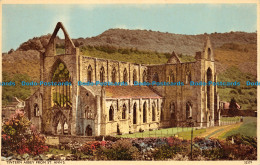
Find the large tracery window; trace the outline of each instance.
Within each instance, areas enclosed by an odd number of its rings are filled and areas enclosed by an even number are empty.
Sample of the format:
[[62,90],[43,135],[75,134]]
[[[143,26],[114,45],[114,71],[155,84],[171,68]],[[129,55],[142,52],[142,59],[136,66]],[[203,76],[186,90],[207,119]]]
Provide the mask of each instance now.
[[71,94],[72,86],[68,84],[70,83],[71,85],[71,76],[66,66],[61,62],[56,66],[56,67],[53,74],[52,81],[57,83],[59,85],[53,86],[52,87],[52,101],[54,106],[67,107],[71,107]]

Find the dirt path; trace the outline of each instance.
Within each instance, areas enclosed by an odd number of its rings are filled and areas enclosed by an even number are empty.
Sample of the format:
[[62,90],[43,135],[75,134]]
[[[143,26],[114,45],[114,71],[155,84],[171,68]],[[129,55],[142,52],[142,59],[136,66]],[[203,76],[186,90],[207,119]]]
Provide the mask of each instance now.
[[205,133],[203,133],[200,135],[199,136],[199,137],[210,138],[210,137],[217,138],[224,133],[225,133],[231,130],[239,127],[242,123],[236,123],[236,124],[221,126],[209,128],[207,128]]

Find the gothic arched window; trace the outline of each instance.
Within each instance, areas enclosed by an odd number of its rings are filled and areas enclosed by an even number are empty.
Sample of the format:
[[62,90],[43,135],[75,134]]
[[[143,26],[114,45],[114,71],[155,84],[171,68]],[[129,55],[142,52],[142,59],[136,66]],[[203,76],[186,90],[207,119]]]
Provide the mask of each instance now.
[[137,74],[135,68],[133,71],[133,84],[136,80],[137,82]]
[[104,67],[101,67],[100,72],[100,82],[104,82],[105,80],[105,72]]
[[114,119],[114,109],[112,105],[111,104],[109,111],[109,121],[113,121]]
[[124,103],[122,111],[122,119],[126,119],[126,105]]
[[158,82],[159,82],[159,78],[158,73],[155,73],[153,77],[153,81]]
[[136,103],[134,103],[133,110],[133,124],[136,124],[137,122],[137,107]]
[[190,102],[187,102],[186,105],[186,119],[192,118],[192,106]]
[[87,80],[88,82],[92,82],[92,68],[90,64],[88,68]]
[[40,116],[40,112],[38,104],[35,104],[34,107],[34,115],[35,117],[39,117]]
[[128,80],[127,76],[128,78],[128,76],[126,68],[124,70],[123,77],[123,81],[126,83]]
[[146,116],[147,112],[147,106],[146,102],[144,102],[143,107],[143,123],[146,123],[147,121],[147,116],[146,118],[147,114]]
[[173,71],[171,69],[170,74],[170,82],[175,82],[174,75]]
[[146,82],[147,80],[146,75],[147,77],[146,72],[144,69],[143,76],[143,82]]
[[155,102],[153,102],[152,107],[152,121],[155,121],[156,116],[155,118],[156,113],[155,110],[156,107]]
[[189,70],[186,74],[186,84],[189,84],[191,80],[191,72]]
[[113,68],[112,73],[112,82],[115,83],[116,81],[116,70],[117,69]]

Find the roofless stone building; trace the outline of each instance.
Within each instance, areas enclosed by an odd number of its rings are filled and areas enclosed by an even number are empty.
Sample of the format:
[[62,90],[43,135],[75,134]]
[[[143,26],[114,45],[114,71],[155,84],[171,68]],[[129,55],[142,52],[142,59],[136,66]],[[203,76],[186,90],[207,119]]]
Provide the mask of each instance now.
[[[145,65],[88,57],[84,55],[80,55],[79,49],[73,43],[63,25],[59,21],[50,39],[45,52],[41,53],[40,60],[40,77],[42,82],[70,82],[72,85],[52,86],[46,86],[42,85],[26,102],[25,110],[28,117],[43,133],[50,134],[63,134],[87,136],[108,135],[112,135],[119,132],[123,133],[136,132],[143,130],[156,129],[160,127],[172,127],[184,125],[187,120],[192,118],[196,126],[206,127],[218,125],[219,119],[217,87],[212,85],[208,86],[189,86],[190,81],[199,82],[216,81],[216,75],[214,61],[214,53],[209,38],[207,38],[204,48],[201,52],[197,52],[195,57],[196,61],[192,62],[182,63],[178,58],[174,52],[166,64],[154,65]],[[127,82],[128,86],[79,86],[78,81],[85,82]],[[183,86],[135,86],[134,81],[143,82],[183,82]],[[65,52],[58,55],[56,49],[56,36],[59,30],[63,31],[65,38]]]

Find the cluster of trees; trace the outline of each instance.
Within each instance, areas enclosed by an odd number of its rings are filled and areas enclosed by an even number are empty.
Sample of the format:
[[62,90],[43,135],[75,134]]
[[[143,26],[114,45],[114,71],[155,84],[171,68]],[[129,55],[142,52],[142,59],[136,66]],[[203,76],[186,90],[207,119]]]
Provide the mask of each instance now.
[[[96,45],[94,46],[89,45],[85,46],[81,46],[81,51],[87,51],[85,50],[94,51],[96,50],[104,52],[111,54],[114,53],[126,54],[128,55],[132,53],[139,54],[158,54],[156,55],[160,54],[159,52],[155,51],[156,52],[150,51],[140,50],[136,48],[123,48],[117,47],[110,45]],[[172,55],[169,53],[161,53],[168,57],[169,57]]]

